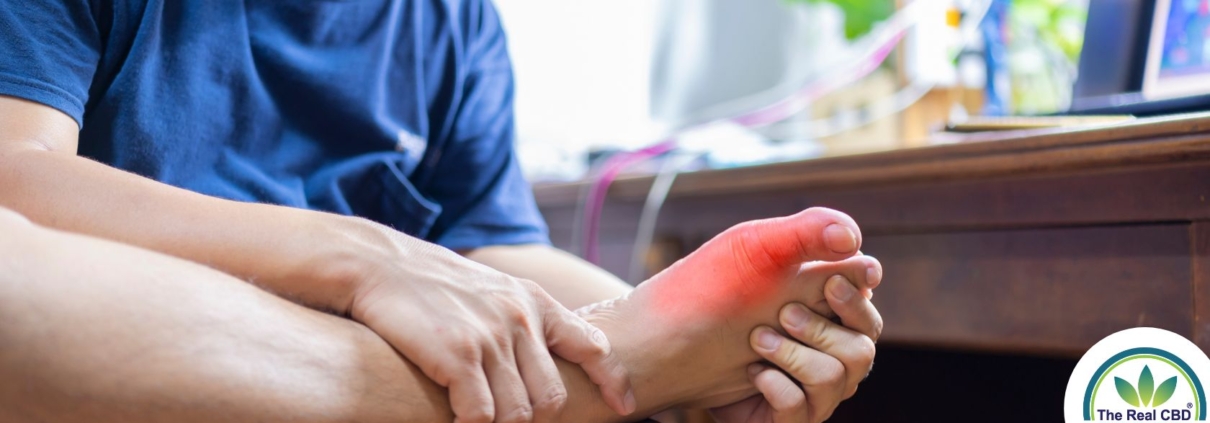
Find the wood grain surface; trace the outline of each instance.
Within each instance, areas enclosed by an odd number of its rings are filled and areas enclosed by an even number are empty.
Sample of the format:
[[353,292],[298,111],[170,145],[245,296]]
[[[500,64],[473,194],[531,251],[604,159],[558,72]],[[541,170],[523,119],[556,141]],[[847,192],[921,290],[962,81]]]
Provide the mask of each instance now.
[[[858,221],[866,238],[863,250],[883,260],[887,279],[875,299],[887,322],[887,343],[904,346],[1074,357],[1110,332],[1136,326],[1154,326],[1176,331],[1210,350],[1210,155],[1210,113],[1138,120],[1112,126],[972,135],[966,143],[683,174],[676,181],[657,225],[658,250],[645,264],[649,275],[727,227],[746,220],[790,214],[810,206],[826,206],[845,211]],[[601,223],[601,265],[616,274],[627,276],[639,212],[653,178],[631,175],[618,180],[609,191]],[[534,193],[550,226],[553,243],[574,251],[573,227],[583,183],[537,185]]]

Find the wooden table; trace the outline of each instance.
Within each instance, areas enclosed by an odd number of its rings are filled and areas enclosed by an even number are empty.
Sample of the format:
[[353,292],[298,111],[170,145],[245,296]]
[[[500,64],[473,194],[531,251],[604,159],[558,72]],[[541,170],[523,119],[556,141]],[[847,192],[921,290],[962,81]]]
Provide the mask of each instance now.
[[[1095,342],[1116,331],[1137,326],[1154,326],[1179,333],[1210,349],[1210,113],[1130,121],[1110,126],[975,135],[959,144],[682,174],[676,181],[658,222],[657,235],[687,251],[729,226],[745,220],[789,214],[811,206],[825,206],[848,212],[863,227],[864,251],[881,259],[887,275],[874,300],[886,320],[884,341],[893,345],[1018,354],[1039,357],[1078,357]],[[622,276],[626,272],[640,209],[653,178],[636,176],[619,179],[610,190],[602,217],[602,266]],[[550,225],[554,243],[567,248],[582,183],[538,185],[535,189],[537,200]]]

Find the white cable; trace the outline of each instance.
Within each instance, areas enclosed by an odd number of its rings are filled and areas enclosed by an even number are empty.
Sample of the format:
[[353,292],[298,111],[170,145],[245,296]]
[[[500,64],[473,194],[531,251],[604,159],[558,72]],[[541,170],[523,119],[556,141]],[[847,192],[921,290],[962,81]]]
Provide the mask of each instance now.
[[[675,132],[692,127],[704,125],[717,120],[723,120],[746,115],[767,105],[802,96],[800,92],[809,87],[818,92],[814,97],[821,96],[853,81],[853,70],[872,60],[879,50],[909,29],[919,23],[926,15],[925,4],[941,0],[917,0],[907,4],[864,36],[852,43],[851,53],[839,60],[821,66],[822,69],[832,69],[821,76],[811,77],[778,86],[758,93],[727,101],[709,108],[677,126]],[[804,106],[814,98],[797,99]],[[790,94],[783,94],[788,90]]]
[[[641,214],[631,258],[629,277],[631,283],[637,284],[643,276],[644,258],[651,246],[659,213],[681,168],[702,155],[702,153],[668,157],[653,181]],[[855,57],[845,66],[832,67],[839,71],[816,82],[825,89],[818,96],[834,91],[841,81],[848,82],[849,75],[840,70],[846,70],[870,59],[882,44],[919,23],[923,16],[923,4],[932,0],[915,0],[899,10],[874,31],[861,39],[857,44],[862,52]],[[911,84],[877,105],[878,113],[858,122],[829,130],[810,133],[812,139],[828,137],[862,127],[902,111],[919,101],[933,88],[934,84]],[[993,0],[984,0],[981,5],[971,8],[977,12],[964,22],[960,29],[964,39],[970,39],[990,9]],[[723,110],[730,108],[746,110],[750,108],[752,100],[765,94],[761,93],[724,103],[710,109]],[[581,190],[576,216],[579,221],[592,185],[586,184]],[[804,123],[813,129],[825,123],[830,126],[830,120],[818,119]],[[573,245],[579,245],[579,229],[573,231]]]
[[[800,122],[791,126],[771,127],[760,132],[773,139],[789,139],[804,138],[808,140],[814,140],[833,136],[869,125],[883,119],[904,111],[922,99],[936,84],[929,84],[911,84],[899,90],[886,99],[869,106],[869,117],[834,128],[834,121],[843,113],[853,113],[857,110],[841,112],[829,117]],[[992,0],[985,0],[971,6],[972,13],[958,29],[964,40],[969,40],[973,38],[978,26],[988,13],[992,4]],[[915,16],[905,17],[895,25],[886,25],[890,28],[899,28],[905,25],[914,25],[919,18]],[[822,130],[817,128],[827,128]]]
[[594,183],[603,167],[598,165],[603,164],[605,159],[601,159],[600,163],[590,163],[589,168],[581,185],[578,191],[578,196],[573,218],[570,245],[567,251],[581,258],[585,258],[586,251],[582,251],[582,246],[584,234],[584,216],[589,198],[596,184]]
[[[925,96],[934,87],[932,83],[906,86],[885,99],[870,105],[867,110],[871,111],[867,118],[852,122],[844,122],[837,128],[835,122],[840,113],[826,118],[813,119],[805,122],[797,122],[793,125],[772,127],[760,132],[769,138],[785,140],[792,139],[803,139],[812,140],[824,138],[836,135],[863,127],[906,110]],[[855,113],[855,109],[844,113]]]
[[692,154],[670,155],[663,163],[653,182],[643,206],[633,247],[628,279],[630,283],[636,285],[641,282],[645,275],[644,268],[645,258],[652,244],[659,213],[680,170],[702,156],[702,152]]

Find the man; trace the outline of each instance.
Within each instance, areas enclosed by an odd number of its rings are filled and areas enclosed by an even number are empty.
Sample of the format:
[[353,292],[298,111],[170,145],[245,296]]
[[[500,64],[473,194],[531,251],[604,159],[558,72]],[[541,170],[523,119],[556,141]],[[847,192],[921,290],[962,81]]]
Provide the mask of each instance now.
[[[629,288],[600,270],[545,245],[545,230],[512,154],[511,73],[496,13],[487,2],[381,0],[256,2],[62,0],[5,5],[0,14],[0,205],[19,214],[8,219],[6,252],[16,269],[3,280],[6,320],[4,345],[2,373],[28,375],[5,387],[0,403],[42,420],[72,420],[74,405],[113,420],[341,420],[343,408],[384,411],[370,403],[405,407],[417,421],[437,421],[447,405],[460,422],[550,420],[567,402],[594,403],[569,389],[589,380],[614,416],[657,410],[645,395],[632,367],[657,360],[621,358],[613,345],[626,331],[604,332],[568,310],[629,295]],[[782,293],[763,299],[776,307],[801,299],[823,312],[850,304],[846,325],[861,327],[868,342],[882,324],[863,295],[825,303],[820,280],[814,295]],[[869,369],[862,365],[868,345],[854,341],[851,348],[828,348],[811,363],[844,364],[845,379],[818,384],[848,394]],[[720,413],[763,406],[764,402],[736,403],[754,394],[751,383],[715,380],[715,388],[734,385],[743,398],[687,396],[706,406],[734,404]],[[804,346],[789,342],[765,358],[805,380]],[[857,252],[856,225],[830,215],[850,250],[826,258],[840,260]],[[283,298],[348,319],[327,317],[230,282],[235,276]],[[39,404],[21,382],[61,394],[77,386],[79,394]],[[811,385],[783,409],[782,417],[800,414],[811,395]],[[812,419],[823,418],[842,396],[820,394]],[[869,258],[844,263],[853,268],[878,268]],[[122,399],[116,403],[87,401],[103,393]],[[840,327],[821,326],[820,333],[856,333]],[[764,385],[789,383],[767,371]],[[100,345],[76,340],[100,333]],[[804,238],[825,240],[822,228]],[[307,410],[306,416],[292,416],[282,410]],[[108,369],[126,369],[117,381]],[[797,263],[823,258],[818,252]]]

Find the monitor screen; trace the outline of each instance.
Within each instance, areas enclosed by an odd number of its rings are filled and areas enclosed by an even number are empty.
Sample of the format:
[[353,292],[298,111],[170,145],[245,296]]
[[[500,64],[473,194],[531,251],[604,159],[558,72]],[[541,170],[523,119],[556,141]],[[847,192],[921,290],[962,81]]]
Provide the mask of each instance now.
[[1149,100],[1182,97],[1210,93],[1210,25],[1210,0],[1157,0],[1149,42],[1143,84],[1143,96]]

